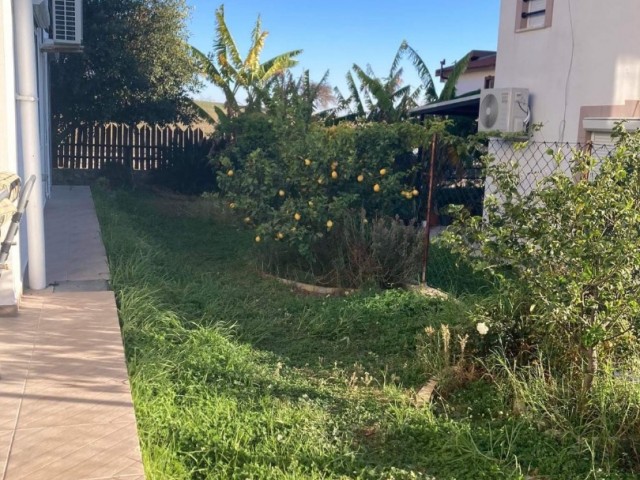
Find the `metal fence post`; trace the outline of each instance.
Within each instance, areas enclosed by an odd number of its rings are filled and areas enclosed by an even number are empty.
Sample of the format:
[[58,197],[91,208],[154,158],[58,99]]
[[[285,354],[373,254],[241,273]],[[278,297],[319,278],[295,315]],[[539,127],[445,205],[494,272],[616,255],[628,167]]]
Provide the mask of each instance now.
[[434,132],[431,142],[431,150],[428,183],[428,191],[426,208],[425,229],[425,240],[422,269],[421,282],[422,284],[426,285],[427,281],[428,262],[429,258],[430,236],[430,221],[432,210],[434,172],[435,168],[436,156],[437,134]]

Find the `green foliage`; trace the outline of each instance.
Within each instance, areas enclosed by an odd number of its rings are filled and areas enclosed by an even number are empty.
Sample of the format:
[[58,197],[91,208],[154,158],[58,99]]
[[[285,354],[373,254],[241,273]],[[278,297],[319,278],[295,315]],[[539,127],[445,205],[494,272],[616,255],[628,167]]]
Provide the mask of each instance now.
[[266,61],[261,61],[260,58],[268,33],[262,30],[261,20],[259,16],[251,35],[251,44],[247,56],[242,59],[236,44],[226,24],[224,16],[224,4],[216,9],[216,28],[213,52],[207,55],[192,47],[192,51],[197,61],[200,72],[211,82],[222,89],[225,96],[226,117],[233,117],[239,114],[241,110],[241,102],[237,97],[242,90],[247,94],[245,109],[249,110],[260,111],[265,97],[265,88],[270,80],[297,64],[296,58],[303,50],[292,50],[276,56]]
[[[284,122],[294,122],[309,125],[315,118],[314,116],[316,109],[326,108],[334,99],[331,89],[327,82],[328,70],[318,82],[311,80],[309,70],[305,70],[297,80],[289,71],[275,76],[268,83],[264,100],[266,111],[269,115]],[[326,110],[317,115],[326,116]]]
[[211,147],[211,143],[205,141],[200,145],[192,145],[182,150],[176,149],[168,160],[167,164],[152,172],[154,184],[168,188],[176,192],[193,195],[215,190],[216,186],[216,178],[208,157],[209,152]]
[[[401,44],[393,60],[387,77],[377,77],[369,66],[365,69],[354,63],[351,71],[347,73],[346,78],[349,95],[345,96],[337,89],[335,90],[338,106],[335,110],[334,116],[346,112],[347,117],[366,121],[394,123],[408,119],[410,110],[419,106],[422,102],[429,103],[454,99],[456,95],[455,86],[460,76],[465,72],[470,60],[469,54],[459,60],[444,85],[440,96],[436,93],[434,81],[426,64],[415,50],[404,40]],[[421,84],[414,88],[410,85],[403,85],[402,78],[404,71],[400,65],[404,57],[408,57],[419,76]]]
[[503,389],[504,400],[515,414],[538,420],[540,429],[554,432],[554,436],[575,439],[577,452],[591,455],[595,471],[598,464],[609,466],[615,461],[637,470],[640,458],[629,446],[638,442],[640,419],[638,375],[638,345],[640,278],[640,134],[628,134],[619,125],[616,130],[619,142],[614,153],[601,161],[577,150],[569,161],[561,151],[556,154],[557,170],[528,192],[522,188],[516,163],[509,164],[489,162],[488,175],[493,194],[485,199],[485,216],[473,218],[463,215],[443,238],[475,268],[490,276],[496,292],[472,307],[467,316],[471,323],[485,323],[489,332],[473,347],[497,385]]
[[[600,362],[611,363],[619,368],[635,353],[632,347],[636,342],[640,306],[636,300],[640,292],[640,236],[640,173],[637,158],[640,153],[640,136],[619,132],[621,140],[614,154],[600,163],[582,152],[575,152],[567,172],[562,152],[557,155],[558,171],[543,180],[532,192],[523,192],[515,165],[493,163],[489,167],[489,177],[497,192],[485,199],[485,217],[467,218],[453,229],[449,237],[451,244],[470,258],[476,267],[490,272],[515,306],[506,318],[512,317],[518,326],[523,348],[525,343],[535,350],[542,349],[560,372],[579,370],[585,374],[584,387],[587,391]],[[595,167],[597,172],[592,180],[585,180]]]
[[73,126],[83,123],[102,123],[106,122],[135,123],[142,121],[152,124],[189,120],[192,114],[186,94],[196,86],[196,68],[186,43],[186,22],[188,11],[184,0],[85,0],[83,4],[84,48],[83,53],[59,54],[51,64],[52,111],[57,135],[63,135]]
[[303,255],[310,255],[310,246],[326,237],[328,232],[341,225],[352,212],[363,209],[369,221],[377,215],[401,215],[405,219],[415,218],[413,187],[419,167],[418,160],[412,151],[425,143],[428,132],[424,127],[408,124],[387,125],[377,124],[357,125],[343,124],[333,127],[324,127],[311,124],[306,131],[297,124],[290,126],[275,122],[268,115],[254,114],[239,119],[220,133],[227,136],[233,135],[236,140],[216,155],[214,160],[219,166],[218,183],[229,204],[256,227],[256,235],[265,241],[282,241],[296,248]]

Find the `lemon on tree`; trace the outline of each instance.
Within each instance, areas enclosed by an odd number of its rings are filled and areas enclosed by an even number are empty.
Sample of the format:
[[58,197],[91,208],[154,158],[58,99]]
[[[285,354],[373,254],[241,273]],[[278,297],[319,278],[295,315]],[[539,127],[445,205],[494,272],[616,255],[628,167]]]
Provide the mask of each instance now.
[[376,193],[380,191],[380,189],[381,189],[379,184],[375,184],[373,187],[374,192],[376,192]]

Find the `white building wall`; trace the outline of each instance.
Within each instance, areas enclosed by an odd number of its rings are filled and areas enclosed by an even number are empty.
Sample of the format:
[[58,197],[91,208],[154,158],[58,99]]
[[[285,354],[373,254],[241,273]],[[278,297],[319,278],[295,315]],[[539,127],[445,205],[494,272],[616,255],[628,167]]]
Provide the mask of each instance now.
[[[2,1],[0,5],[0,171],[18,172],[18,133],[16,119],[15,86],[13,25],[12,2]],[[13,247],[7,264],[9,270],[0,270],[0,312],[7,306],[16,306],[22,292],[22,273],[26,264],[26,258],[21,260],[22,252],[26,253],[26,248],[24,244],[25,234],[16,238],[17,244]],[[6,226],[0,230],[0,238],[4,239],[6,231]]]
[[495,87],[527,87],[531,94],[532,122],[544,124],[542,130],[535,135],[535,140],[577,142],[580,134],[580,108],[584,106],[619,105],[640,98],[640,4],[639,0],[554,0],[551,27],[521,32],[515,32],[517,0],[502,0],[497,57]]
[[460,76],[456,84],[456,94],[457,96],[474,91],[482,89],[485,83],[485,77],[495,75],[495,69],[483,69],[481,70],[475,70],[466,72]]

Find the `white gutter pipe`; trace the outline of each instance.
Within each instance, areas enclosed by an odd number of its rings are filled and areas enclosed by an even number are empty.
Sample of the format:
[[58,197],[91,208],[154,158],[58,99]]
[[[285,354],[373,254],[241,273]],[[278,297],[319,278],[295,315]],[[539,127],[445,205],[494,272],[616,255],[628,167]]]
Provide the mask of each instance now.
[[24,170],[23,175],[25,179],[35,175],[36,181],[26,211],[28,250],[28,265],[29,285],[31,289],[40,290],[47,286],[46,279],[45,254],[43,178],[42,174],[37,95],[38,97],[34,21],[32,1],[14,0],[14,21],[16,76],[18,124]]

